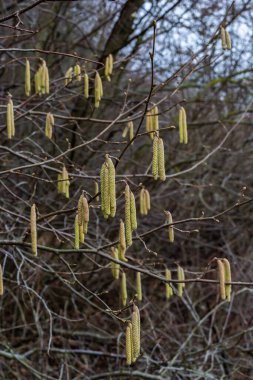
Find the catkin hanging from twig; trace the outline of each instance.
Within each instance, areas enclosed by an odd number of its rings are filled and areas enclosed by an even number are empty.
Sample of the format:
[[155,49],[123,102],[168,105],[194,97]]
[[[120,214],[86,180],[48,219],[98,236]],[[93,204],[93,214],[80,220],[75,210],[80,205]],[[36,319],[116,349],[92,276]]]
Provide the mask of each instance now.
[[108,216],[114,217],[116,213],[116,190],[115,173],[115,169],[114,165],[112,161],[109,157],[109,155],[106,155],[105,163],[102,166],[100,174],[101,186],[101,208],[103,212],[105,218],[108,218]]
[[95,87],[94,92],[95,90],[95,108],[98,108],[102,97],[103,95],[103,87],[101,78],[98,72],[96,72],[95,79]]
[[126,306],[128,296],[127,293],[127,287],[126,276],[125,272],[122,272],[121,283],[121,301],[123,306]]
[[7,131],[8,139],[12,139],[13,136],[14,138],[15,132],[14,115],[14,111],[12,98],[10,94],[8,96],[7,113],[6,117]]
[[58,180],[57,178],[58,186],[58,192],[64,194],[66,198],[69,198],[69,188],[70,184],[68,172],[65,166],[63,166],[62,172],[58,174]]
[[[112,274],[114,279],[119,279],[120,267],[120,265],[119,264],[112,261],[111,262],[111,268]],[[118,253],[118,249],[115,247],[111,247],[111,252],[112,258],[116,259],[118,260],[119,258]]]
[[[172,283],[167,282],[165,285],[166,294],[166,298],[167,300],[170,299],[170,298],[173,294],[173,290],[171,284]],[[167,268],[166,267],[165,273],[165,277],[167,281],[171,280],[171,271]]]
[[132,325],[130,321],[126,329],[126,363],[127,365],[131,365],[132,363]]
[[37,230],[36,213],[36,207],[34,203],[31,208],[30,217],[30,228],[31,238],[32,254],[35,256],[37,256]]
[[142,300],[142,287],[141,278],[141,274],[140,272],[136,272],[136,291],[137,299],[140,303]]
[[84,96],[87,100],[89,97],[89,78],[87,73],[85,73],[84,76]]
[[112,54],[110,54],[106,57],[105,64],[105,77],[108,82],[112,81],[111,80],[111,78],[113,67],[113,58]]
[[180,143],[188,144],[188,136],[187,121],[186,112],[184,108],[185,107],[180,107],[179,112],[179,137]]
[[128,261],[126,257],[125,258],[126,247],[125,230],[125,225],[122,219],[120,220],[119,237],[119,242],[118,247],[119,259],[123,261]]
[[65,80],[64,82],[66,87],[69,83],[73,82],[72,81],[73,75],[73,68],[71,67],[69,67],[65,74]]
[[226,295],[225,278],[225,271],[223,261],[221,259],[217,259],[218,273],[219,282],[220,296],[222,300],[224,300],[226,299]]
[[231,270],[229,261],[225,258],[226,259],[222,259],[223,265],[224,265],[225,283],[225,292],[227,301],[230,302],[231,299],[232,285],[230,284],[232,280],[231,275]]
[[159,138],[158,141],[158,169],[159,177],[161,181],[165,181],[166,180],[165,165],[164,148],[164,144],[162,138]]
[[78,212],[75,217],[75,221],[74,225],[75,229],[75,249],[78,250],[79,250],[79,238],[80,240],[79,233],[79,217]]
[[49,138],[50,139],[52,139],[52,136],[54,124],[54,118],[53,114],[49,112],[48,114],[47,112],[46,121],[45,132],[45,136]]
[[79,64],[76,64],[74,67],[74,79],[77,81],[81,81],[81,68]]
[[226,50],[227,48],[227,50],[231,50],[232,47],[231,40],[230,36],[227,30],[222,26],[220,27],[221,33],[221,37],[222,49]]
[[31,88],[31,84],[30,67],[30,63],[28,59],[26,59],[25,74],[25,94],[26,96],[30,96]]
[[49,74],[47,66],[45,60],[41,60],[41,63],[36,73],[35,74],[34,81],[35,79],[35,92],[40,95],[43,94],[49,94]]
[[178,281],[181,281],[179,282],[178,283],[178,296],[181,297],[183,296],[183,292],[185,287],[185,282],[182,282],[185,280],[185,276],[183,268],[179,265],[177,267],[177,271]]
[[132,234],[131,215],[131,193],[130,189],[128,185],[126,185],[125,190],[125,226],[126,240],[127,246],[131,246],[132,244]]

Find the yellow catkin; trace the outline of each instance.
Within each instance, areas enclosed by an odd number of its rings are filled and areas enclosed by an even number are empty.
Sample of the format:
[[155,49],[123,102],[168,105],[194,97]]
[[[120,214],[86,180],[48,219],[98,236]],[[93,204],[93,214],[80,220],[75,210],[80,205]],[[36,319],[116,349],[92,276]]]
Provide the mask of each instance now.
[[62,193],[62,173],[59,173],[57,179],[57,188],[59,193]]
[[231,40],[230,36],[227,30],[226,29],[225,34],[226,46],[228,50],[231,50],[232,47]]
[[75,249],[79,250],[79,219],[78,212],[75,217],[75,226],[74,224],[75,230]]
[[35,88],[35,92],[36,94],[40,94],[41,88],[41,78],[40,71],[41,73],[40,67],[36,72],[34,78]]
[[113,55],[111,54],[110,53],[108,57],[109,63],[109,74],[111,75],[113,71]]
[[121,301],[123,306],[126,306],[127,302],[127,296],[128,298],[127,291],[127,287],[126,276],[125,272],[122,272],[121,283]]
[[128,124],[124,129],[122,135],[122,136],[124,139],[127,135],[129,131]]
[[110,75],[109,60],[109,55],[107,58],[106,56],[105,65],[105,77],[108,82],[112,81],[111,80]]
[[221,26],[221,39],[222,49],[226,50],[225,49],[227,48],[226,35],[225,29]]
[[[113,278],[117,280],[118,278],[119,280],[120,266],[120,265],[112,261],[111,263],[111,267]],[[117,259],[119,259],[118,254],[118,249],[115,247],[111,247],[111,252],[112,258],[119,260]]]
[[99,192],[99,185],[97,181],[95,181],[94,184],[94,189],[95,201],[97,201],[98,203],[99,199],[99,195],[97,195]]
[[65,74],[65,86],[66,86],[70,83],[72,82],[73,74],[73,68],[71,67],[69,68],[68,69]]
[[141,302],[142,300],[142,287],[141,278],[141,274],[142,273],[138,272],[136,274],[136,288],[137,300]]
[[101,207],[104,217],[107,218],[110,214],[110,205],[109,186],[109,171],[108,167],[106,163],[105,162],[102,166],[100,174],[101,183],[100,181],[101,187]]
[[140,353],[140,313],[138,308],[135,304],[133,307],[132,320],[132,332],[133,350],[133,357],[134,361],[139,357]]
[[145,190],[146,189],[142,188],[140,194],[140,214],[143,215],[147,215],[148,210],[147,210],[145,198]]
[[218,271],[219,284],[220,292],[220,296],[222,300],[225,300],[226,298],[225,279],[225,272],[224,265],[222,261],[223,260],[218,259],[217,261]]
[[180,107],[179,112],[179,142],[182,143],[184,142],[184,133],[183,118],[183,112],[182,107]]
[[119,237],[118,251],[119,253],[119,259],[123,261],[128,261],[126,257],[125,256],[126,248],[125,231],[125,225],[122,219],[120,220]]
[[[182,267],[179,264],[177,268],[177,273],[178,281],[184,281],[185,279],[184,271]],[[179,282],[178,285],[178,296],[181,297],[183,296],[183,292],[185,285],[185,283],[183,282]]]
[[34,203],[31,208],[30,217],[30,226],[31,238],[32,254],[35,256],[37,256],[37,230],[36,213],[36,207]]
[[126,185],[125,190],[125,229],[127,246],[131,246],[132,244],[132,234],[131,215],[131,193],[130,189],[128,185]]
[[6,117],[7,131],[8,139],[11,139],[15,134],[14,114],[13,102],[11,98],[11,95],[9,95],[9,98],[7,106],[7,113]]
[[104,217],[107,218],[110,214],[110,202],[109,183],[109,169],[107,163],[105,162],[102,166],[100,174],[101,184],[101,207]]
[[83,225],[81,226],[79,226],[79,240],[82,244],[83,242],[84,244],[85,236],[83,228]]
[[180,107],[179,114],[179,137],[180,143],[188,144],[188,136],[187,119],[185,109],[182,107]]
[[62,193],[66,196],[64,197],[69,198],[69,186],[70,184],[68,172],[65,166],[63,166],[62,175]]
[[132,231],[136,230],[137,228],[137,222],[136,207],[134,194],[130,191],[130,207],[131,221],[131,225]]
[[158,141],[158,171],[159,177],[161,181],[165,181],[166,180],[165,165],[164,148],[164,144],[162,138],[159,138]]
[[35,74],[35,79],[34,77],[35,83],[35,92],[40,95],[43,94],[49,94],[49,74],[47,66],[45,61],[43,59],[36,73]]
[[106,162],[108,166],[109,172],[108,171],[109,179],[109,188],[110,206],[110,216],[113,217],[115,216],[116,212],[116,192],[115,173],[115,168],[113,163],[107,154],[106,158]]
[[84,234],[87,234],[88,229],[89,217],[89,205],[86,197],[83,197],[82,199],[83,215],[83,221],[82,226],[83,224],[83,230]]
[[183,143],[186,144],[188,143],[188,134],[187,121],[186,112],[184,108],[182,107],[183,123]]
[[231,275],[231,270],[229,261],[225,258],[226,259],[222,259],[223,265],[224,265],[225,279],[225,288],[226,298],[229,303],[231,300],[232,285],[226,283],[231,283],[232,280]]
[[103,90],[102,81],[100,76],[98,72],[96,72],[95,79],[95,108],[98,108],[100,103],[100,101],[103,95]]
[[85,73],[84,76],[84,96],[87,100],[89,97],[89,78],[87,73]]
[[78,209],[78,222],[79,226],[82,226],[84,218],[83,200],[84,197],[83,192],[80,197],[79,197],[77,209]]
[[151,111],[152,118],[151,119],[151,130],[155,131],[151,135],[153,138],[154,136],[155,132],[158,137],[159,133],[159,123],[158,112],[158,108],[156,105]]
[[[167,300],[170,299],[173,294],[173,290],[170,283],[167,282],[165,285],[166,294],[166,298]],[[171,271],[167,268],[166,267],[165,273],[165,277],[167,281],[171,280]]]
[[43,60],[41,68],[41,93],[44,94],[48,94],[49,92],[49,82],[48,69],[46,65],[46,62]]
[[49,74],[48,68],[46,66],[45,71],[45,93],[48,94],[49,94],[50,90]]
[[47,112],[46,120],[45,133],[46,137],[49,137],[47,138],[52,139],[52,136],[54,124],[54,118],[53,114],[49,112],[48,114]]
[[146,208],[148,214],[148,210],[149,212],[151,208],[151,201],[149,191],[146,189],[145,188],[144,195],[145,204]]
[[80,81],[81,81],[81,68],[79,64],[76,64],[74,67],[74,76],[75,80]]
[[126,361],[127,365],[131,365],[132,363],[132,330],[131,326],[132,327],[131,323],[129,323],[126,329]]
[[174,230],[173,225],[169,225],[173,223],[173,220],[172,215],[169,211],[167,212],[166,212],[168,224],[169,224],[168,230],[169,236],[169,240],[172,244],[174,241]]
[[31,82],[30,67],[30,63],[28,59],[26,59],[25,74],[25,94],[26,96],[30,96],[31,90]]
[[133,350],[133,359],[135,362],[138,357],[138,347],[139,341],[138,343],[139,335],[138,317],[138,316],[136,312],[133,312],[132,315],[132,332]]
[[3,272],[1,264],[0,265],[0,296],[2,296],[4,292],[3,276]]
[[158,138],[156,135],[153,140],[153,150],[152,167],[152,174],[155,180],[159,179],[158,178]]
[[151,130],[151,123],[152,125],[151,120],[151,112],[149,111],[147,111],[146,116],[146,132],[149,133],[150,138],[152,134],[148,132],[152,131]]

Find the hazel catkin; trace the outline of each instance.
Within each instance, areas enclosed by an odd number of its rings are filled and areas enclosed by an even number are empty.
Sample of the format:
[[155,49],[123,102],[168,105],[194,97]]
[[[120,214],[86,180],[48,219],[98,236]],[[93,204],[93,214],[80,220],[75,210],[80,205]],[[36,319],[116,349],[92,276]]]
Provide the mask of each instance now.
[[84,76],[84,96],[87,100],[89,97],[89,78],[87,73],[85,73]]
[[31,90],[31,82],[30,67],[30,63],[28,59],[26,59],[25,72],[25,94],[26,96],[30,96]]
[[128,295],[127,294],[127,288],[126,273],[124,272],[122,272],[121,283],[121,301],[123,306],[126,306],[127,302]]
[[54,124],[54,117],[52,113],[50,111],[48,114],[47,112],[46,121],[45,132],[45,136],[49,138],[50,139],[52,139],[52,136]]
[[79,233],[79,219],[78,212],[75,217],[75,225],[74,223],[75,231],[75,249],[78,250],[79,250],[79,238],[80,240]]
[[13,136],[14,138],[15,132],[14,115],[14,111],[12,98],[10,94],[8,97],[7,110],[6,118],[7,130],[8,139],[12,139]]
[[141,278],[141,274],[140,272],[136,272],[136,291],[137,299],[140,303],[142,300],[142,287]]
[[185,287],[185,282],[182,282],[185,280],[185,276],[183,268],[179,265],[177,267],[177,273],[178,281],[181,281],[179,282],[178,283],[178,296],[181,298],[183,296],[183,292]]
[[123,261],[128,261],[126,257],[125,258],[126,247],[125,230],[125,225],[122,219],[120,220],[119,237],[119,242],[118,247],[119,259]]
[[158,139],[160,139],[156,136],[154,136],[153,143],[153,149],[152,166],[152,174],[155,180],[159,179],[158,178]]
[[37,230],[36,213],[36,207],[34,203],[31,208],[30,215],[30,226],[31,238],[32,254],[35,256],[37,256]]
[[[166,298],[167,300],[170,299],[173,294],[173,290],[171,284],[172,283],[167,282],[165,285],[166,294]],[[167,281],[171,280],[171,271],[167,268],[166,267],[165,273],[165,277]]]
[[127,327],[126,330],[126,361],[127,365],[131,365],[132,363],[132,327],[131,322],[130,322]]
[[[119,264],[112,261],[111,262],[111,268],[112,274],[114,279],[119,279],[120,267],[120,265]],[[118,253],[118,249],[115,247],[111,247],[111,252],[112,258],[119,260]]]
[[126,240],[127,246],[131,246],[132,244],[132,234],[131,215],[131,193],[128,183],[125,188],[125,226]]
[[220,296],[222,300],[225,300],[226,298],[225,279],[225,272],[223,263],[221,259],[217,259],[218,273],[219,282]]
[[223,264],[224,268],[225,282],[225,292],[227,301],[230,302],[231,300],[232,285],[230,284],[232,280],[231,275],[231,269],[229,261],[225,258],[226,259],[222,259]]

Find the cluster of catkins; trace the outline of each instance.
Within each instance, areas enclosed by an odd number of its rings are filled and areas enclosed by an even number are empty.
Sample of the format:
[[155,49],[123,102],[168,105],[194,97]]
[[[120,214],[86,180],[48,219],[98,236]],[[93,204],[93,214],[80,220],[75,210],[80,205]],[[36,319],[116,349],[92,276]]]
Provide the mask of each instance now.
[[[125,185],[125,218],[120,220],[118,247],[111,247],[111,269],[113,277],[116,281],[121,277],[121,304],[126,307],[128,297],[126,272],[121,269],[120,262],[128,261],[125,255],[127,247],[132,246],[132,232],[137,229],[137,220],[135,198],[128,184]],[[166,181],[165,163],[164,143],[159,134],[159,111],[157,106],[153,106],[146,114],[146,132],[153,141],[152,174],[155,180]],[[101,209],[105,218],[114,217],[116,213],[116,193],[115,166],[107,153],[100,174]],[[127,324],[126,333],[126,360],[128,365],[134,364],[140,354],[140,313],[138,308],[134,303],[131,319]],[[83,243],[88,230],[89,216],[89,204],[83,192],[79,199],[75,221],[75,249],[79,249],[80,242]],[[225,259],[217,259],[217,264],[221,298],[230,301],[231,295],[231,274],[229,261]],[[85,99],[89,98],[89,77],[85,69],[77,63],[65,72],[65,87],[75,81],[79,82],[83,79],[83,92]],[[40,60],[40,64],[35,74],[34,80],[35,84],[35,93],[41,95],[49,93],[49,74],[45,60]],[[34,203],[31,208],[30,222],[32,255],[37,256],[37,234],[36,207]],[[179,108],[179,143],[188,144],[187,116],[184,107]],[[14,115],[14,109],[11,95],[9,94],[7,106],[7,132],[9,140],[15,135]],[[58,191],[69,198],[69,174],[64,164],[62,170],[58,175]],[[103,95],[103,84],[99,72],[96,70],[94,80],[94,107],[98,108]],[[140,193],[140,215],[147,215],[151,207],[150,195],[147,189],[142,187]],[[177,269],[177,295],[182,297],[185,286],[185,276],[183,268],[178,264]],[[26,58],[25,75],[25,96],[31,96],[31,85],[30,62]],[[46,116],[45,134],[47,138],[52,139],[54,123],[54,115],[49,111]],[[166,267],[165,274],[166,299],[169,299],[173,294],[171,271]],[[105,80],[111,81],[113,66],[113,58],[110,53],[105,60]],[[221,37],[223,49],[231,49],[231,42],[229,33],[221,26]],[[129,120],[121,136],[125,137],[129,134],[129,141],[134,140],[134,124]],[[136,271],[136,298],[140,303],[142,296],[141,273]],[[170,212],[166,212],[168,225],[169,241],[174,243],[174,232],[172,216]],[[3,295],[3,272],[0,264],[0,295]],[[99,201],[99,186],[95,181],[95,200]]]

